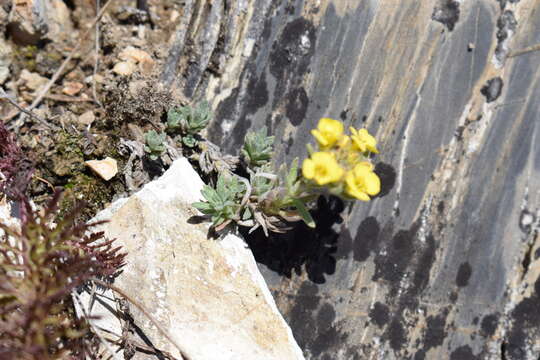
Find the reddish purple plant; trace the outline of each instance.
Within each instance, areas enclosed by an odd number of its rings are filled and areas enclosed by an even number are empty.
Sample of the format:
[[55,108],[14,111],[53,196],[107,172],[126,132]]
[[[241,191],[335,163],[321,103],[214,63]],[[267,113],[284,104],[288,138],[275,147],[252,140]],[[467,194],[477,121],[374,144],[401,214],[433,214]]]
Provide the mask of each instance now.
[[[81,205],[61,220],[57,218],[60,192],[56,191],[53,197],[43,211],[34,210],[27,199],[23,198],[21,203],[25,208],[26,217],[22,222],[19,231],[0,223],[0,227],[6,234],[0,238],[0,358],[45,359],[43,360],[81,356],[83,349],[81,337],[87,333],[84,322],[74,318],[71,306],[70,295],[72,291],[94,277],[111,277],[124,265],[125,254],[120,253],[120,247],[113,247],[114,240],[104,240],[102,232],[87,235],[90,229],[103,222],[96,222],[88,224],[75,223],[75,219],[81,209]],[[54,222],[56,226],[50,226]]]
[[0,120],[0,193],[4,194],[11,200],[20,200],[24,195],[33,172],[32,162],[26,158],[10,132],[6,129],[4,124]]

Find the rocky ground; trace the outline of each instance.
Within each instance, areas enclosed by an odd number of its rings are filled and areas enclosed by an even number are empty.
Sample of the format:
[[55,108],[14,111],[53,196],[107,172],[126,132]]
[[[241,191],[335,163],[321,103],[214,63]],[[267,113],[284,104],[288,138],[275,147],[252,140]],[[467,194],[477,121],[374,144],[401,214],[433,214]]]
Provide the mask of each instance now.
[[[208,130],[209,138],[230,153],[235,153],[249,130],[267,126],[276,138],[278,158],[285,163],[305,153],[305,145],[317,120],[326,115],[357,127],[364,126],[379,140],[381,153],[375,158],[384,189],[374,202],[347,207],[338,202],[323,202],[315,218],[321,222],[317,232],[300,231],[268,241],[258,233],[248,241],[278,305],[307,359],[537,359],[540,355],[540,211],[538,98],[539,84],[540,2],[531,0],[424,1],[258,0],[234,1],[156,1],[112,1],[99,22],[97,52],[94,22],[99,8],[93,0],[55,1],[46,19],[31,8],[38,0],[3,1],[0,13],[0,84],[24,108],[35,102],[34,117],[24,115],[5,101],[1,102],[1,117],[37,164],[30,188],[31,197],[40,202],[58,185],[69,195],[63,206],[65,212],[77,197],[91,202],[83,218],[89,218],[116,197],[129,194],[162,172],[183,149],[170,137],[166,154],[154,162],[143,157],[142,133],[162,126],[164,113],[173,104],[209,99],[216,115]],[[118,174],[107,182],[83,163],[109,156],[118,162]],[[37,94],[71,54],[72,58],[42,98]]]
[[[90,217],[114,198],[131,193],[163,171],[178,154],[175,142],[169,138],[170,148],[167,154],[157,161],[143,159],[144,132],[159,127],[167,109],[180,101],[161,89],[156,80],[168,51],[167,43],[181,14],[181,7],[173,2],[151,2],[148,7],[127,1],[111,1],[94,27],[100,8],[95,1],[30,1],[4,2],[0,10],[0,83],[8,96],[24,109],[32,104],[34,117],[26,115],[5,100],[1,101],[0,116],[7,127],[15,133],[21,146],[34,162],[36,169],[29,188],[31,198],[39,202],[50,195],[54,187],[64,188],[66,196],[64,203],[66,211],[76,199],[83,199],[90,204],[83,216]],[[106,181],[90,169],[86,161],[101,160],[108,156],[117,162],[118,174]],[[47,12],[36,11],[40,4],[47,4]],[[53,75],[58,78],[47,88]]]

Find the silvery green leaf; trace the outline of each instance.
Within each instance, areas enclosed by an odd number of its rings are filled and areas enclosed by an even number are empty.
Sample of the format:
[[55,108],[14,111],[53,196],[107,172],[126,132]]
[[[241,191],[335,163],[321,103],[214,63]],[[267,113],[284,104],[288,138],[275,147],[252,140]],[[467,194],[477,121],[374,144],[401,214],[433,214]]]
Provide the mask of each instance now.
[[187,135],[182,137],[182,143],[187,146],[191,148],[195,147],[197,144],[197,140],[190,134]]
[[295,182],[297,178],[298,172],[298,158],[295,158],[292,163],[289,171],[286,177],[286,182],[287,188],[292,189]]
[[242,216],[242,220],[245,220],[243,221],[250,219],[252,216],[250,209],[246,207],[244,211]]
[[301,201],[297,199],[293,199],[293,205],[295,206],[306,225],[311,228],[315,228],[316,226],[315,222],[311,215],[305,206]]
[[250,132],[246,135],[241,153],[250,167],[258,167],[262,166],[270,161],[272,155],[274,136],[267,136],[267,129],[265,125],[258,131],[254,132]]

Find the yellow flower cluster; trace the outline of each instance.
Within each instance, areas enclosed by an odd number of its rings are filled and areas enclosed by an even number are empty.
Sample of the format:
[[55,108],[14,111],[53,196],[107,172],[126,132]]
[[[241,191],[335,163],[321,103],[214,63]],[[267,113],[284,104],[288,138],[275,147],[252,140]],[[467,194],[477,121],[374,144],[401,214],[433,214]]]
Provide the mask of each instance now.
[[380,191],[380,179],[373,171],[373,165],[369,162],[368,155],[372,153],[378,153],[376,139],[365,129],[357,129],[350,127],[351,136],[344,134],[344,126],[340,121],[328,118],[322,118],[316,129],[312,130],[312,134],[318,142],[319,151],[311,153],[311,157],[304,160],[302,167],[303,176],[317,186],[327,186],[336,194],[354,198],[365,201],[369,201],[371,196],[377,195]]

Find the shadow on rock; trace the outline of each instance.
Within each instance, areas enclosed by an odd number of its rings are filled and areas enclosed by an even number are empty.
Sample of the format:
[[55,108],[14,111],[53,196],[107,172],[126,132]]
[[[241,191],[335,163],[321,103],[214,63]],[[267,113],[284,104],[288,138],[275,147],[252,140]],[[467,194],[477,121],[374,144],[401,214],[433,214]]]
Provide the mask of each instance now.
[[333,229],[334,225],[342,222],[341,213],[344,209],[343,201],[336,197],[331,196],[327,199],[323,197],[319,198],[316,209],[310,213],[318,226],[314,229],[309,228],[302,222],[296,223],[294,229],[284,234],[271,233],[268,239],[260,228],[249,235],[244,227],[241,232],[252,251],[257,262],[261,263],[281,275],[291,277],[293,271],[300,275],[304,264],[309,279],[315,283],[321,284],[325,282],[325,274],[332,275],[336,268],[336,260],[335,256],[339,234]]

